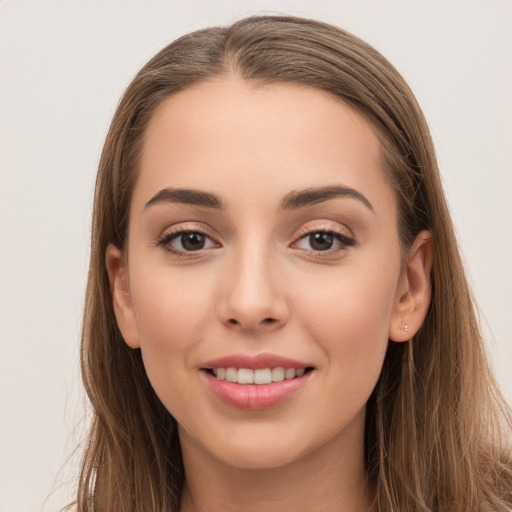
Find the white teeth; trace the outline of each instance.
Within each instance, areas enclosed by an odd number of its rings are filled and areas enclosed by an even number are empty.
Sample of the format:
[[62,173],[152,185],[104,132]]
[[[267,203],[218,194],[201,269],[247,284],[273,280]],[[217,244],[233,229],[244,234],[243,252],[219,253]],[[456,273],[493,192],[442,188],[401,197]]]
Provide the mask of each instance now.
[[254,371],[254,383],[257,384],[270,384],[272,381],[271,371],[270,367],[265,369],[258,369]]
[[301,368],[297,369],[291,368],[286,369],[282,367],[259,369],[255,370],[243,368],[238,369],[231,367],[229,368],[213,368],[212,372],[218,379],[227,381],[232,383],[245,384],[259,384],[257,385],[269,384],[273,382],[281,382],[285,380],[290,380],[305,374],[305,368]]
[[237,382],[240,384],[251,384],[254,382],[255,376],[255,372],[250,369],[243,369],[243,368],[238,370],[238,377]]
[[285,374],[285,379],[288,380],[295,378],[296,374],[296,370],[292,368],[290,369],[286,369]]
[[285,369],[282,367],[272,368],[272,375],[271,373],[272,381],[275,382],[280,382],[284,380],[285,378]]
[[226,381],[234,383],[237,382],[238,376],[238,372],[236,368],[227,368],[226,371],[225,375],[225,379]]

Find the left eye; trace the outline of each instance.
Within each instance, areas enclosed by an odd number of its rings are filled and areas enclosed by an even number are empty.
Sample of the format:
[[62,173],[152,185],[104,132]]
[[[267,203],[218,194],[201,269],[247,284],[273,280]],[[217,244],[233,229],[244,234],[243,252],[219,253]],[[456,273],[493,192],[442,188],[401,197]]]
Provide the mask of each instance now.
[[338,233],[323,231],[318,231],[316,232],[312,232],[300,238],[296,243],[296,247],[303,249],[317,251],[326,251],[334,249],[342,249],[347,246],[353,245],[353,240]]
[[215,246],[215,242],[203,233],[195,231],[187,231],[168,235],[163,239],[161,244],[180,252],[191,252],[210,248]]

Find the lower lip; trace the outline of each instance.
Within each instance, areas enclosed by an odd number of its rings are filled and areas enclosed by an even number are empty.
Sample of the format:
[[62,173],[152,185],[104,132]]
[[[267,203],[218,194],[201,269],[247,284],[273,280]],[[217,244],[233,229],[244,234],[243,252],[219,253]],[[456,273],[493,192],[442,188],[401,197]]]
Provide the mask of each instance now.
[[202,371],[210,390],[223,402],[228,405],[239,409],[254,410],[259,410],[271,408],[280,404],[288,400],[304,386],[313,372],[309,372],[300,377],[275,383],[261,385],[232,383],[224,380],[218,379],[206,371]]

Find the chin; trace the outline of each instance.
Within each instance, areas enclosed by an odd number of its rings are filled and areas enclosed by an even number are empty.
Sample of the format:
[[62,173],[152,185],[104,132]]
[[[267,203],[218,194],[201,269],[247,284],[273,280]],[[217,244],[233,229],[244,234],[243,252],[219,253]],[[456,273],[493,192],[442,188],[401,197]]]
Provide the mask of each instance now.
[[280,468],[288,465],[296,461],[301,458],[301,453],[292,453],[288,447],[275,447],[266,449],[259,446],[254,446],[254,441],[251,447],[249,442],[244,446],[231,447],[220,455],[219,459],[225,464],[239,469],[256,470],[264,470]]
[[328,430],[306,428],[308,425],[278,424],[271,422],[267,424],[246,424],[241,428],[231,428],[228,435],[215,439],[211,439],[209,450],[217,459],[230,466],[242,469],[265,469],[280,468],[304,460],[328,444],[336,434]]

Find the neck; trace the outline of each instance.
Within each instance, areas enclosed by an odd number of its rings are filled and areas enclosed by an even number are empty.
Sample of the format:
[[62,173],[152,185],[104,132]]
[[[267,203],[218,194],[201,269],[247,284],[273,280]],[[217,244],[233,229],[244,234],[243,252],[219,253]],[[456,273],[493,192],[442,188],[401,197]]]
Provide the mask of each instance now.
[[282,510],[315,510],[315,512],[330,512],[334,510],[345,512],[370,512],[372,494],[367,478],[364,462],[363,429],[358,425],[347,437],[347,432],[333,438],[329,443],[319,447],[301,458],[278,467],[259,469],[234,467],[199,449],[182,434],[181,438],[186,478],[183,492],[181,512],[254,512],[264,510],[268,512],[282,512]]

